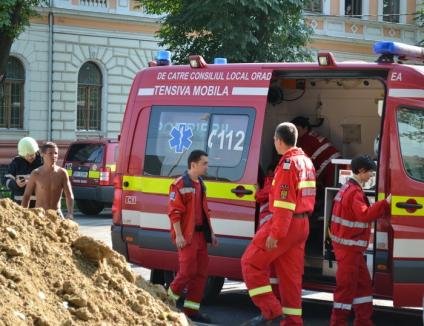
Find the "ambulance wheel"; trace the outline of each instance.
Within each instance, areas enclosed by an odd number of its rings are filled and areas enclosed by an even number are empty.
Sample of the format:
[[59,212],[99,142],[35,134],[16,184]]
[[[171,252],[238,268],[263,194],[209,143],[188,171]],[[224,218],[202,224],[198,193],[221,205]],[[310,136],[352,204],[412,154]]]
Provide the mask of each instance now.
[[175,272],[156,269],[151,270],[150,282],[154,284],[159,284],[163,285],[166,289],[168,289],[175,276]]
[[84,200],[77,200],[76,203],[78,208],[83,214],[88,215],[96,215],[100,213],[104,208],[104,203],[96,201]]
[[224,284],[225,278],[216,276],[209,276],[206,284],[204,297],[203,301],[208,302],[213,301],[220,293],[222,289]]

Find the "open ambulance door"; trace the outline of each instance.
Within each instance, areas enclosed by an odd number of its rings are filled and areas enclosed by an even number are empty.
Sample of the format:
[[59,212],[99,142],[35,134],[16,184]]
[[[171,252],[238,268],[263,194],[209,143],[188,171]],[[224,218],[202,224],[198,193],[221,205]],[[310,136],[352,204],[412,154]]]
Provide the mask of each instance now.
[[[393,301],[395,306],[421,306],[423,302],[424,286],[424,102],[423,75],[414,71],[419,83],[412,79],[406,81],[406,76],[411,74],[402,73],[405,77],[404,83],[399,84],[399,72],[393,72],[389,80],[386,108],[385,125],[381,147],[382,154],[380,158],[383,163],[379,168],[384,169],[387,177],[379,186],[379,196],[381,200],[385,195],[392,194],[390,229],[388,240],[388,258],[392,265],[387,267],[392,270],[393,290]],[[405,86],[410,88],[400,88]],[[377,237],[377,247],[379,241]]]

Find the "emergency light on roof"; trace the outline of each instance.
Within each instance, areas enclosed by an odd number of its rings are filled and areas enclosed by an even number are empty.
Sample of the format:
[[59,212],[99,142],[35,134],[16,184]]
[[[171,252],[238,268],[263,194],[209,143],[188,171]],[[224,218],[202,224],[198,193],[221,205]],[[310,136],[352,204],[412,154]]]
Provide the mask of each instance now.
[[206,62],[203,58],[202,56],[198,55],[192,55],[190,56],[189,57],[189,61],[191,68],[205,68],[207,67],[207,63]]
[[227,59],[225,58],[214,58],[214,64],[227,64]]
[[166,51],[162,50],[158,52],[156,58],[157,66],[166,66],[171,64],[171,53],[170,51]]
[[424,59],[424,48],[397,42],[379,41],[374,44],[373,49],[376,54],[389,55],[394,55],[402,57],[412,58],[419,59]]

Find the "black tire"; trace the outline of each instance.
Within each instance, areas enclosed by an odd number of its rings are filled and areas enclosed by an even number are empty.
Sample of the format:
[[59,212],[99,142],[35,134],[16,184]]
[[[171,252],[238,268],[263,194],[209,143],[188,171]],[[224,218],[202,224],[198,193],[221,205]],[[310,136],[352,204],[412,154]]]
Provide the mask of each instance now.
[[217,298],[217,297],[220,293],[223,287],[225,281],[224,277],[213,276],[209,276],[206,284],[204,296],[203,301],[206,302],[210,302]]
[[151,270],[150,282],[154,284],[159,284],[163,285],[166,289],[168,289],[175,276],[175,272],[156,269]]
[[78,208],[83,214],[88,215],[98,215],[104,208],[104,203],[96,201],[84,200],[76,200],[76,203]]

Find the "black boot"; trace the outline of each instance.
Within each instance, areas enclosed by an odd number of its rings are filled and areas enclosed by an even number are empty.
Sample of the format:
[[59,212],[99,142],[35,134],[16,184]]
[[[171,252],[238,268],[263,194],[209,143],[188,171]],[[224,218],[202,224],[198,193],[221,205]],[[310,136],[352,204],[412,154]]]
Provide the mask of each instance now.
[[208,315],[203,313],[198,312],[194,314],[188,316],[192,321],[204,323],[211,323],[211,319]]
[[255,326],[270,325],[274,322],[278,322],[284,319],[285,318],[281,315],[282,316],[278,316],[272,319],[266,319],[263,315],[259,315],[241,324],[240,326]]

